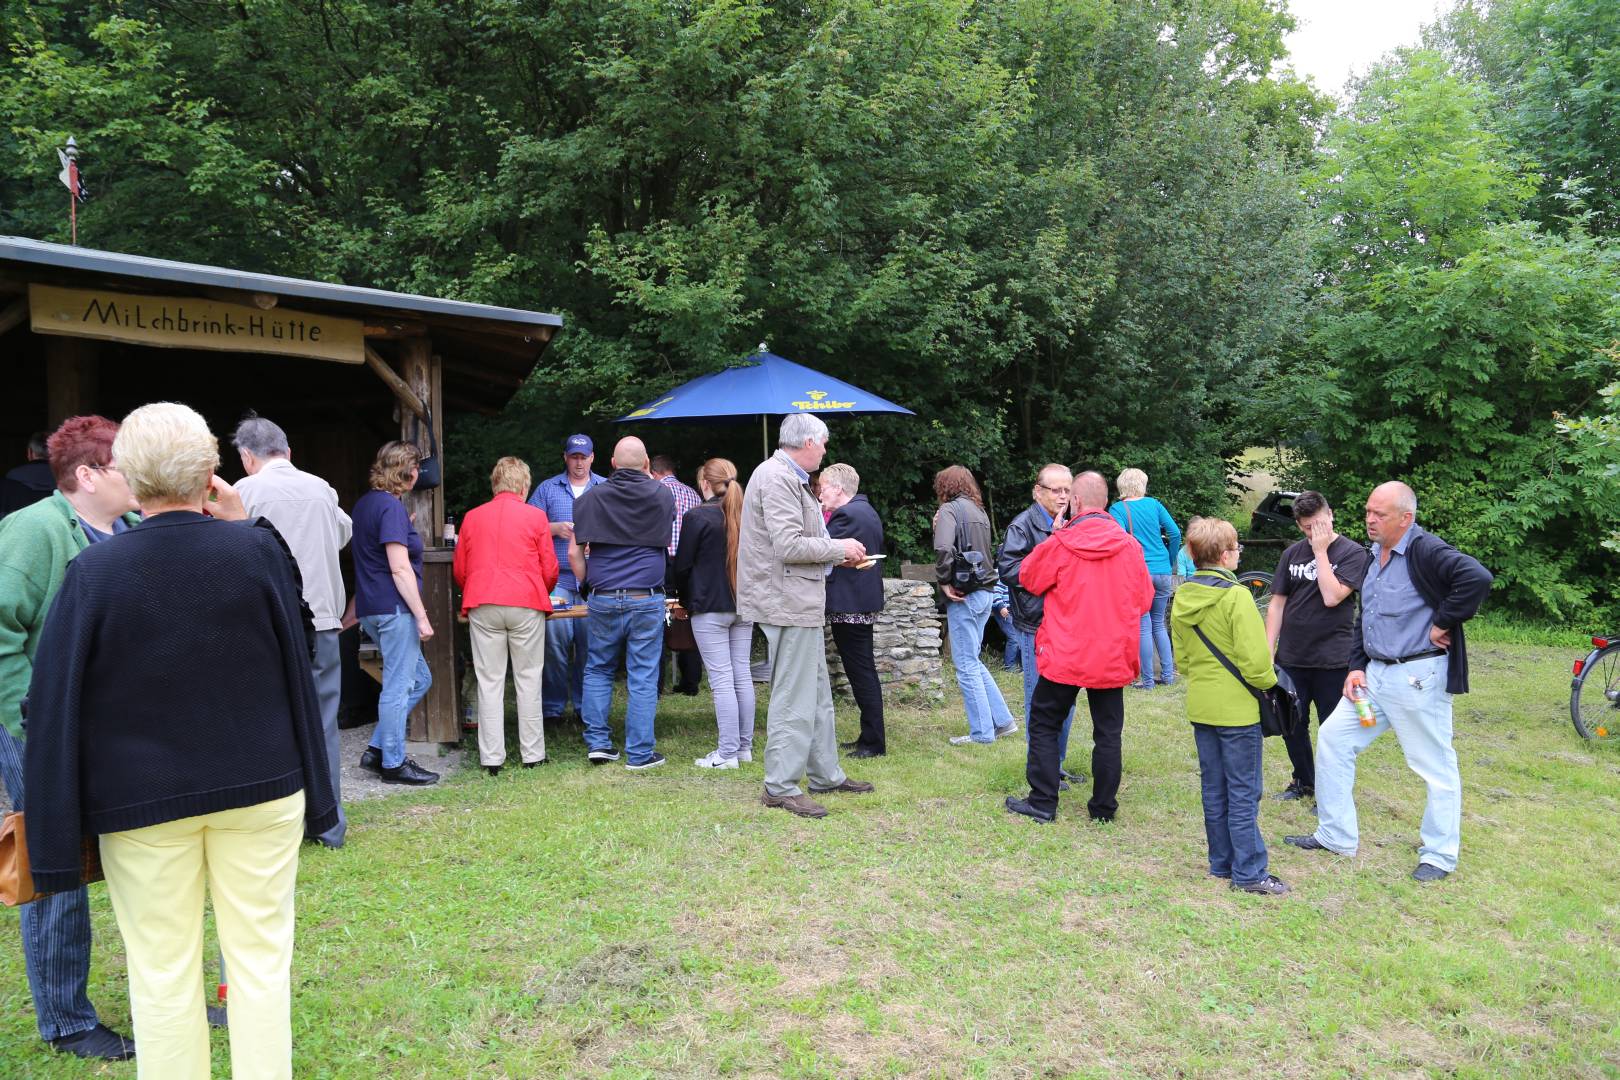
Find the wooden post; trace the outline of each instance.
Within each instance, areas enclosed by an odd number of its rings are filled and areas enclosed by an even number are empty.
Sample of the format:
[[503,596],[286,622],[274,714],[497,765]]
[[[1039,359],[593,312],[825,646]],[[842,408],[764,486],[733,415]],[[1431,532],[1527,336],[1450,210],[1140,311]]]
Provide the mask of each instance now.
[[86,413],[95,407],[97,368],[94,345],[84,339],[53,335],[43,335],[47,373],[47,428],[53,430],[69,417]]
[[[401,368],[400,375],[406,385],[427,408],[437,427],[438,415],[437,400],[432,393],[431,344],[427,338],[411,338],[400,343]],[[407,509],[411,512],[416,529],[429,547],[439,545],[442,535],[442,521],[434,517],[434,492],[409,492],[404,499]],[[401,438],[406,441],[414,441],[425,457],[430,452],[431,446],[426,425],[419,422],[405,409],[401,409]]]

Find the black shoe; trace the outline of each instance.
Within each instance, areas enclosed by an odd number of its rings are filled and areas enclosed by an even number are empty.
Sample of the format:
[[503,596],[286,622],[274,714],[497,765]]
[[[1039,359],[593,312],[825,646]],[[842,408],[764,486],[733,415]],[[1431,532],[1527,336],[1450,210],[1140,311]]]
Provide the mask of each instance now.
[[1070,782],[1072,784],[1082,784],[1086,783],[1088,779],[1085,774],[1077,772],[1070,772],[1060,768],[1060,779]]
[[498,776],[502,767],[499,765],[488,765],[484,767],[489,776],[494,777]]
[[664,765],[667,760],[665,756],[655,751],[648,760],[640,763],[626,763],[626,769],[630,771],[640,771],[649,770]]
[[407,756],[399,766],[392,769],[385,768],[380,771],[380,777],[384,783],[418,786],[430,785],[439,782],[440,774],[423,769]]
[[1273,797],[1279,801],[1291,801],[1314,796],[1314,788],[1302,784],[1296,780],[1290,783],[1285,789]]
[[207,1021],[210,1027],[228,1029],[228,1013],[225,1006],[206,1006]]
[[529,769],[544,765],[549,764],[549,757],[544,757],[535,761],[526,761],[522,762],[522,768]]
[[1034,807],[1025,799],[1010,796],[1005,799],[1004,805],[1006,810],[1011,813],[1027,817],[1041,823],[1052,823],[1055,819],[1055,814],[1043,812]]
[[380,774],[382,770],[380,749],[369,746],[363,751],[358,764],[361,769],[375,773]]
[[675,688],[675,692],[685,696],[698,696],[700,692],[700,687],[695,685],[693,686],[679,686]]
[[1060,778],[1058,782],[1058,789],[1060,792],[1072,790],[1069,782]]
[[1414,880],[1427,883],[1441,880],[1449,876],[1449,872],[1429,863],[1420,863],[1411,875]]
[[1232,882],[1229,887],[1232,891],[1238,891],[1260,895],[1275,896],[1285,895],[1290,892],[1290,887],[1275,876],[1269,875],[1256,882],[1242,885]]
[[838,745],[841,751],[852,751],[857,749],[861,746],[858,740],[842,742]]
[[48,1041],[54,1050],[82,1058],[115,1061],[123,1061],[134,1057],[136,1052],[133,1040],[120,1035],[99,1023],[90,1029]]
[[884,756],[884,751],[870,749],[863,747],[857,747],[850,753],[850,757],[858,759],[864,759]]
[[1312,834],[1305,835],[1287,835],[1283,838],[1285,843],[1305,850],[1329,850]]
[[619,753],[611,746],[604,749],[590,749],[587,756],[589,762],[593,765],[599,765],[619,760]]

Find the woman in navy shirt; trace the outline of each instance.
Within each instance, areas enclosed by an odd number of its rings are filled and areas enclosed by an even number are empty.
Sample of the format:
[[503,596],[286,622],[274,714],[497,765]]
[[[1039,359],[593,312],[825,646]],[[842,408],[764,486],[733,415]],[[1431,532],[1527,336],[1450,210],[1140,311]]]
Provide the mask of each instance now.
[[362,767],[378,773],[385,783],[425,785],[437,782],[440,776],[419,766],[404,754],[406,719],[430,688],[433,676],[420,647],[434,633],[421,599],[423,542],[401,498],[417,482],[420,454],[413,444],[395,440],[381,447],[370,470],[370,490],[357,501],[352,513],[353,531],[351,546],[355,569],[355,613],[368,636],[378,645],[382,655],[382,688],[378,704],[378,721],[371,742],[359,761]]

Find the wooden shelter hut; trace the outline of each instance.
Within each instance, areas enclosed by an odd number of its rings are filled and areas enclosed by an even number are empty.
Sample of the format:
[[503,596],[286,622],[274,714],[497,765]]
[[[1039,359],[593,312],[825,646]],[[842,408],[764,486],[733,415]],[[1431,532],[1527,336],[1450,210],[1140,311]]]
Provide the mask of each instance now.
[[[162,400],[183,401],[203,414],[223,441],[250,409],[286,429],[297,465],[330,481],[347,509],[366,490],[369,466],[379,444],[400,437],[443,455],[443,413],[448,409],[497,413],[521,385],[562,323],[556,315],[156,259],[0,236],[0,368],[8,380],[0,401],[0,462],[20,463],[31,431],[53,428],[68,416],[93,412],[117,419],[141,404]],[[451,743],[460,737],[453,649],[455,612],[448,551],[442,547],[445,496],[440,488],[406,496],[427,545],[424,601],[437,628],[427,656],[436,676],[432,691],[410,723],[410,738]],[[222,475],[234,480],[241,470],[228,445],[222,446]]]

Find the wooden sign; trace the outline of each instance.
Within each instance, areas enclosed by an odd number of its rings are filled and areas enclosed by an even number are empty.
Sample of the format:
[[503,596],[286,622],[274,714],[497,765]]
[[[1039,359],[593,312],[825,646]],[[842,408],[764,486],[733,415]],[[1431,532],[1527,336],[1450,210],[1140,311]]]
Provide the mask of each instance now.
[[96,338],[149,346],[282,354],[357,364],[364,363],[363,321],[275,308],[266,309],[196,297],[164,297],[99,290],[73,289],[31,284],[29,290],[31,329],[36,333]]

